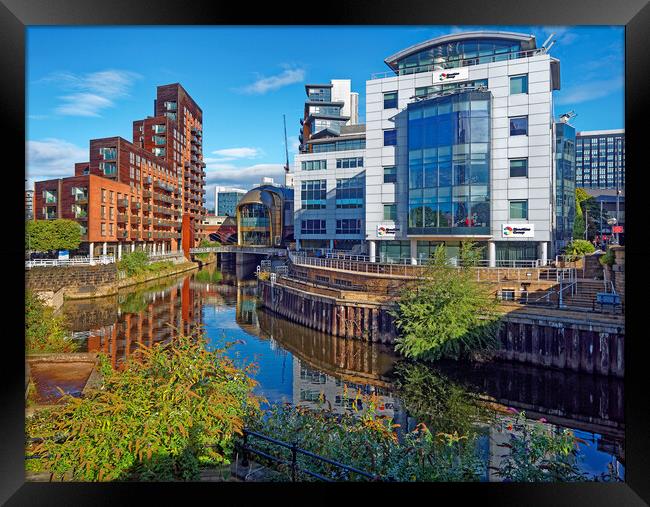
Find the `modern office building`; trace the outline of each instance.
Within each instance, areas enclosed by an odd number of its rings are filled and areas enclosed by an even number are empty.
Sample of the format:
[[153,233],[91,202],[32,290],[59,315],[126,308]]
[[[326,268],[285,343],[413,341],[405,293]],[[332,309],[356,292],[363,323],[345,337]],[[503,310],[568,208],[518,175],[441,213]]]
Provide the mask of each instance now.
[[237,244],[242,245],[281,247],[294,240],[294,214],[293,207],[294,193],[293,189],[271,183],[261,185],[250,190],[241,198],[236,208],[237,232]]
[[34,217],[33,212],[33,208],[34,190],[25,190],[25,220],[32,220]]
[[[450,256],[457,257],[461,241],[472,240],[483,246],[490,266],[502,261],[547,259],[566,238],[571,217],[570,150],[572,127],[564,124],[558,127],[553,116],[553,91],[560,89],[560,62],[537,44],[534,35],[505,32],[482,31],[461,33],[435,38],[399,51],[385,60],[390,70],[366,81],[365,228],[369,257],[374,260],[410,259],[414,262],[428,257],[437,246],[444,243]],[[557,173],[557,164],[562,161],[561,175]],[[558,219],[564,226],[558,231]]]
[[625,190],[625,135],[624,130],[583,131],[576,134],[576,186],[581,188],[592,189]]
[[206,214],[204,185],[205,173],[202,157],[202,111],[179,83],[157,87],[157,98],[154,102],[154,116],[133,122],[133,142],[116,137],[89,140],[89,162],[75,163],[75,175],[67,178],[35,182],[35,219],[69,218],[78,221],[82,225],[83,241],[80,250],[87,251],[90,255],[111,254],[120,257],[124,248],[131,251],[137,248],[154,253],[189,249],[197,245],[202,237],[202,217]]
[[307,85],[304,116],[301,120],[300,153],[296,155],[293,174],[296,246],[301,249],[322,248],[345,250],[360,250],[364,241],[364,205],[365,173],[364,165],[365,147],[365,125],[353,124],[352,119],[358,119],[358,94],[350,91],[350,80],[333,80],[331,85]]
[[246,192],[246,190],[232,187],[216,186],[215,189],[215,216],[227,216],[234,217],[236,213],[236,206],[239,201]]

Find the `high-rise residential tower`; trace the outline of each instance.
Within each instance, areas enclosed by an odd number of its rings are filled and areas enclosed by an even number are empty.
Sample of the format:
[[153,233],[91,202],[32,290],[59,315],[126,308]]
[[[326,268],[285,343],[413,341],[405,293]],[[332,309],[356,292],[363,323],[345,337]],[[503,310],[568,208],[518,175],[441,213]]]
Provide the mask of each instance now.
[[120,257],[124,249],[131,251],[138,247],[153,253],[186,250],[197,245],[202,237],[202,218],[205,214],[204,165],[202,158],[202,111],[179,83],[158,87],[153,116],[133,122],[133,143],[117,136],[90,140],[89,161],[75,164],[73,177],[35,182],[35,219],[69,218],[80,222],[83,234],[82,250],[87,250],[90,255],[111,254]]

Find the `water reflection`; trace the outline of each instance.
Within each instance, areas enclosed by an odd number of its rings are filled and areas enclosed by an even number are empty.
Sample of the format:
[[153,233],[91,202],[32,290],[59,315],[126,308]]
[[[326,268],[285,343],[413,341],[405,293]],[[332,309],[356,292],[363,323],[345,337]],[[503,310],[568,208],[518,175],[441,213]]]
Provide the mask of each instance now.
[[281,319],[258,307],[255,280],[238,280],[233,271],[223,269],[219,275],[209,266],[203,274],[179,276],[109,298],[87,302],[67,302],[63,310],[70,316],[76,336],[86,344],[89,352],[102,351],[109,355],[115,367],[119,367],[142,344],[149,346],[169,340],[179,332],[188,333],[198,325],[204,328],[210,344],[216,346],[224,341],[236,341],[230,352],[238,361],[257,363],[257,391],[271,403],[286,402],[316,407],[324,406],[338,412],[362,412],[367,409],[363,395],[377,395],[377,412],[394,419],[402,431],[410,431],[421,421],[438,431],[463,433],[470,427],[477,428],[484,436],[481,441],[493,465],[498,464],[504,448],[499,446],[507,436],[498,431],[499,424],[511,419],[507,406],[522,410],[532,419],[545,418],[549,428],[569,427],[590,444],[582,449],[585,456],[583,471],[595,474],[604,472],[611,461],[617,466],[624,463],[623,383],[617,379],[501,363],[479,364],[440,363],[433,367],[399,361],[389,348],[381,345],[334,337]]

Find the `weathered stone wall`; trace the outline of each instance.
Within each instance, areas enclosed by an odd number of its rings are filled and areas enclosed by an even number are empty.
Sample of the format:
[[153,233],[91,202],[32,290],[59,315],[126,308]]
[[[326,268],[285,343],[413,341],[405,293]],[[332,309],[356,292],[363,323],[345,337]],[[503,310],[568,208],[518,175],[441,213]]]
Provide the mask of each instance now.
[[26,288],[33,290],[42,290],[57,291],[63,287],[70,288],[94,287],[110,283],[115,282],[117,278],[117,271],[115,263],[106,265],[82,266],[48,267],[36,267],[26,270],[25,279]]

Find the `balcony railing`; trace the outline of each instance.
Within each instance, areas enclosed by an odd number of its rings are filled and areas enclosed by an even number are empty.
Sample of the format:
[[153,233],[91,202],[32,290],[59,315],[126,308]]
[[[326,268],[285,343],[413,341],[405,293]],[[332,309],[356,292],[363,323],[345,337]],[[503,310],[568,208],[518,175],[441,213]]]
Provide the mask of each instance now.
[[117,199],[117,206],[120,207],[125,208],[123,207],[128,207],[129,204],[128,199]]
[[444,61],[421,66],[417,66],[395,70],[379,72],[371,74],[371,79],[382,79],[399,75],[408,75],[426,72],[431,72],[449,69],[491,63],[501,61],[505,61],[523,58],[528,58],[537,55],[546,54],[546,48],[538,48],[530,50],[516,52],[496,53],[468,58],[451,59]]

